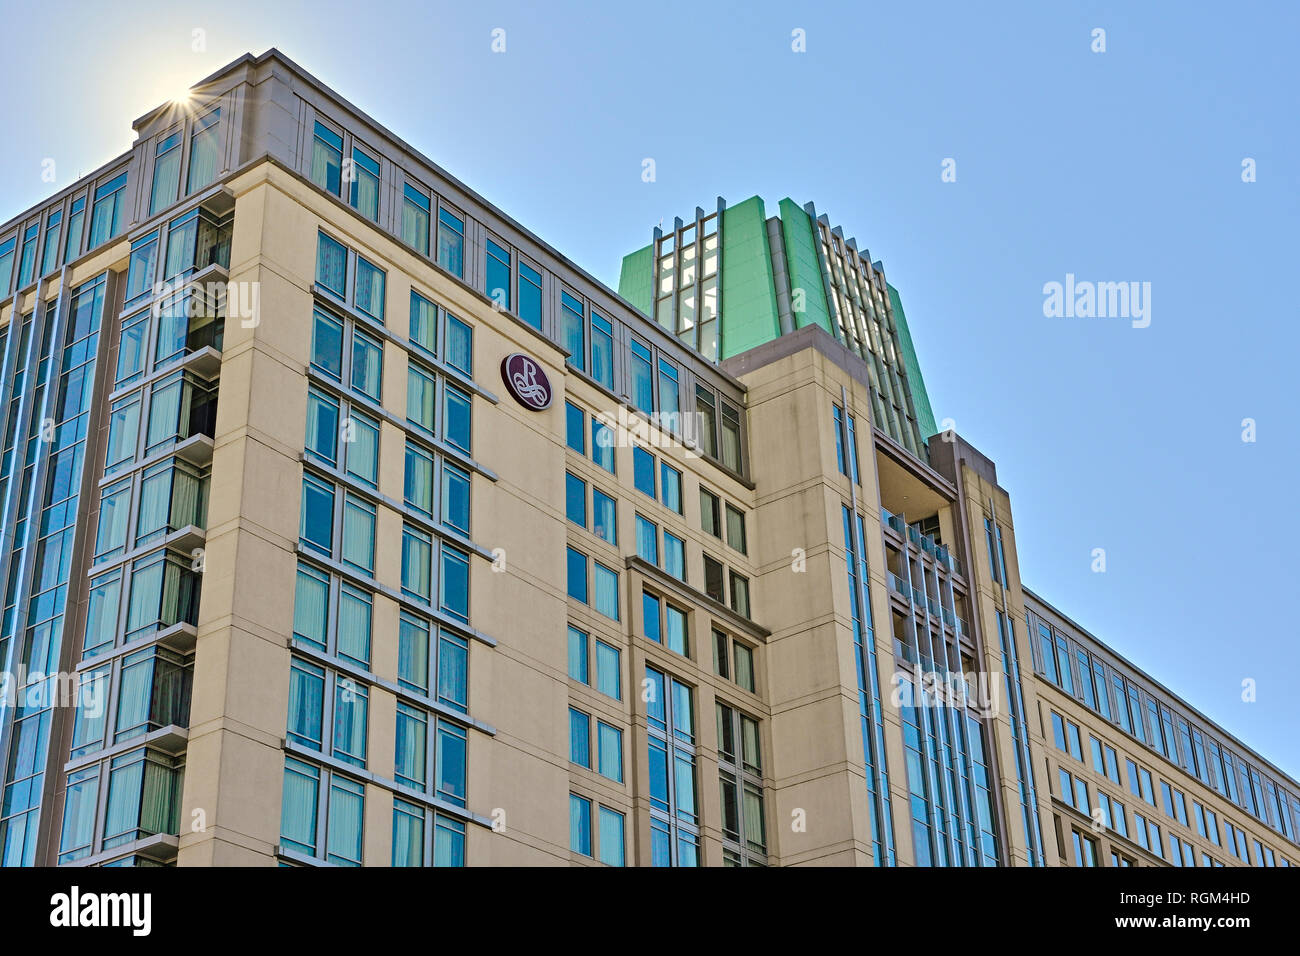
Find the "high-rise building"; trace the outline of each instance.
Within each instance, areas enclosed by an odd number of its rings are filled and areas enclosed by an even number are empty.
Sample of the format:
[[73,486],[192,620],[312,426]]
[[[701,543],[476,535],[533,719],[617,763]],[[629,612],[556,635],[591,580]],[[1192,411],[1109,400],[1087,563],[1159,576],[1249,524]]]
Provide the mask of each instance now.
[[813,209],[784,199],[771,219],[758,198],[679,220],[625,260],[616,293],[276,51],[241,58],[136,122],[133,149],[0,227],[0,396],[4,695],[0,695],[0,861],[5,865],[1288,865],[1299,858],[1300,785],[1022,585],[1010,501],[989,458],[935,423],[899,296],[875,261]]

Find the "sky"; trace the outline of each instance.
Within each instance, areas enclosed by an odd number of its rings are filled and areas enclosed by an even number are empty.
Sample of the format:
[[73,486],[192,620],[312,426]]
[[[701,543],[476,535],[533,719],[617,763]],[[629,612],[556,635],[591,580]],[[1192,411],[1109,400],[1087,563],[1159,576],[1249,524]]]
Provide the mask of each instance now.
[[[1300,710],[1286,675],[1300,672],[1294,575],[1300,518],[1282,479],[1298,470],[1296,228],[1300,215],[1300,86],[1294,51],[1300,12],[1295,4],[1123,3],[653,3],[179,3],[1,5],[9,43],[0,64],[6,149],[0,152],[0,219],[6,219],[131,147],[130,122],[240,55],[275,46],[612,287],[623,254],[648,243],[653,225],[723,198],[810,201],[881,261],[903,300],[935,415],[992,458],[1012,499],[1022,579],[1027,586],[1295,777],[1300,775]],[[1045,316],[1045,283],[1139,282],[1147,319]],[[655,181],[642,181],[643,160],[654,159]],[[505,52],[492,51],[496,29],[504,30]],[[53,158],[56,182],[41,178]]]

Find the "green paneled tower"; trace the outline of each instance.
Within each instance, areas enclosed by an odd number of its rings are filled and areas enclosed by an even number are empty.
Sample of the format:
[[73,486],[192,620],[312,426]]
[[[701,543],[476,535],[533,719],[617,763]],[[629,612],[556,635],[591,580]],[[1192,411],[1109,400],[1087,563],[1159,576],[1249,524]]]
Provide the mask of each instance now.
[[927,457],[924,439],[938,432],[898,291],[885,280],[883,267],[809,204],[801,207],[788,197],[778,203],[779,216],[767,217],[762,199],[756,196],[729,206],[719,197],[714,210],[696,209],[692,220],[675,219],[671,229],[655,228],[652,244],[623,257],[619,285],[619,294],[711,361],[720,362],[801,328],[815,324],[865,361],[870,379],[875,424],[921,458]]

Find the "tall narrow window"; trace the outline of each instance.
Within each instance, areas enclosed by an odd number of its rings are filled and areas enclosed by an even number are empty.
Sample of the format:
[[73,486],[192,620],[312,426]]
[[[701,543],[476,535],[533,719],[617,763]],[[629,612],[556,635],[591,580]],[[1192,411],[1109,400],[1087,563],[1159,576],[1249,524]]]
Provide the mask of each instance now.
[[496,307],[503,311],[509,311],[511,307],[511,282],[510,251],[487,237],[485,241],[486,253],[485,291]]
[[592,315],[592,336],[591,351],[592,355],[591,372],[593,378],[607,388],[613,389],[613,344],[612,325],[608,320],[593,310]]
[[385,273],[380,269],[359,255],[356,264],[355,303],[357,309],[382,323],[384,319],[385,289]]
[[0,297],[7,295],[10,290],[10,284],[12,279],[17,239],[16,236],[0,243]]
[[41,273],[45,275],[51,273],[60,266],[60,257],[59,259],[61,233],[62,211],[56,210],[50,214],[47,220],[44,248],[41,263]]
[[586,371],[586,345],[584,307],[582,302],[567,292],[561,292],[563,323],[563,345],[570,353],[567,362],[580,370]]
[[117,176],[96,188],[91,220],[89,248],[93,249],[113,238],[120,232],[123,208],[125,204],[124,198],[127,173],[123,172]]
[[[86,200],[83,196],[74,200],[71,207],[68,224],[67,238],[64,253],[64,261],[72,261],[80,253],[84,220],[84,212]],[[0,295],[6,290],[7,282],[0,282]],[[2,267],[4,255],[0,254],[0,267]],[[0,268],[0,276],[4,270]],[[1,254],[4,247],[0,247]]]
[[372,221],[378,221],[379,193],[379,162],[360,148],[354,146],[352,154],[351,179],[349,201],[352,206]]
[[712,392],[703,386],[697,384],[696,391],[697,433],[696,437],[699,447],[703,454],[713,457],[717,455],[716,420],[716,409],[715,400]]
[[659,420],[661,425],[674,431],[678,431],[677,422],[677,417],[679,413],[679,394],[678,371],[674,365],[660,358],[658,362],[659,378]]
[[17,288],[23,288],[30,284],[35,277],[37,240],[40,229],[39,220],[30,224],[24,232],[21,250]]
[[519,317],[533,327],[540,330],[542,325],[542,277],[540,272],[521,261],[518,268],[519,278]]
[[463,277],[464,221],[445,208],[439,210],[438,241],[438,263],[445,269],[458,277]]
[[430,226],[430,214],[431,202],[429,197],[408,183],[404,185],[402,223],[402,237],[404,242],[425,256],[429,254]]
[[191,140],[186,193],[192,193],[209,185],[216,179],[220,153],[219,132],[220,109],[214,109],[204,116],[195,120]]
[[629,375],[632,405],[648,417],[654,414],[654,388],[650,349],[633,338],[631,343]]
[[311,180],[318,186],[336,196],[341,193],[342,137],[318,120],[314,127],[314,133],[312,153]]

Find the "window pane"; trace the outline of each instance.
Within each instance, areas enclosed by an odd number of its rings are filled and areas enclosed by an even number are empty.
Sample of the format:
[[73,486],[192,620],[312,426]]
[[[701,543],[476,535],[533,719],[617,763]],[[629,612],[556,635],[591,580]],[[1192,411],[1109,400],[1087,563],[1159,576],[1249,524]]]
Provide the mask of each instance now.
[[426,257],[429,252],[430,222],[430,199],[417,189],[409,184],[404,184],[402,223],[402,240]]
[[597,690],[615,699],[621,699],[621,673],[620,650],[598,640],[596,644]]
[[469,454],[471,448],[471,398],[460,389],[447,385],[444,392],[445,416],[445,440]]
[[216,109],[195,121],[191,144],[187,182],[187,193],[191,193],[208,185],[215,180],[219,161],[220,142],[219,140],[220,128],[219,124],[220,110]]
[[593,310],[592,315],[592,365],[591,374],[594,379],[608,388],[613,389],[613,343],[611,323]]
[[385,296],[385,273],[363,258],[358,257],[355,296],[355,304],[357,309],[382,322],[384,318]]
[[485,240],[486,260],[485,292],[499,310],[509,311],[511,307],[510,286],[510,252],[489,238]]
[[443,545],[440,572],[440,605],[441,609],[462,620],[469,620],[469,604],[468,559],[465,554]]
[[312,365],[341,381],[342,371],[342,353],[343,327],[341,322],[318,309],[314,311],[312,341]]
[[682,514],[681,483],[681,473],[665,462],[661,462],[660,474],[661,498],[663,505],[678,514]]
[[586,508],[587,485],[582,480],[570,473],[566,473],[566,516],[569,521],[583,528],[587,527]]
[[588,684],[588,635],[570,626],[568,630],[568,676],[584,684]]
[[300,534],[305,543],[327,554],[332,552],[332,538],[334,493],[332,486],[306,475],[303,481],[301,528]]
[[353,335],[351,382],[353,388],[368,396],[377,402],[381,401],[381,387],[383,352],[383,346],[379,341],[354,328]]
[[657,526],[640,515],[636,515],[636,534],[637,556],[658,567],[658,530]]
[[434,460],[432,454],[408,438],[405,445],[404,486],[404,501],[413,508],[427,515],[432,515],[433,511]]
[[592,856],[591,837],[591,804],[589,800],[570,794],[570,841],[571,851],[588,856]]
[[633,450],[634,472],[634,484],[637,489],[651,498],[656,498],[655,471],[655,459],[649,452],[637,445]]
[[586,556],[568,547],[567,552],[567,582],[568,596],[586,604],[588,603],[587,564]]
[[618,573],[594,562],[595,607],[598,612],[615,620],[619,620],[618,589]]
[[622,730],[598,721],[597,726],[598,752],[598,764],[597,769],[600,774],[619,783],[623,782]]
[[349,585],[343,585],[340,593],[338,619],[337,648],[339,656],[353,661],[364,667],[369,667],[370,655],[372,608],[372,598],[367,594]]
[[610,544],[617,545],[617,528],[616,505],[615,500],[597,489],[593,488],[592,493],[592,529],[595,534]]
[[542,324],[542,296],[541,289],[542,283],[541,274],[522,261],[519,264],[519,306],[518,313],[521,319],[540,331]]
[[447,525],[468,535],[469,531],[471,478],[468,473],[453,465],[443,462],[443,478],[442,521]]
[[374,568],[375,525],[376,515],[374,507],[351,495],[345,497],[343,517],[342,542],[342,558],[346,562],[369,572]]
[[347,448],[347,472],[372,486],[377,485],[378,474],[379,438],[380,433],[378,423],[353,411],[345,425],[344,436]]
[[566,402],[566,443],[569,448],[582,454],[586,454],[584,413],[579,408],[570,403]]
[[350,169],[350,188],[349,201],[352,206],[373,221],[378,221],[379,187],[379,162],[363,151],[354,147]]
[[432,433],[435,427],[436,391],[436,381],[432,375],[414,363],[411,363],[408,368],[407,420]]
[[300,564],[297,571],[294,612],[294,638],[312,644],[323,652],[326,648],[326,632],[329,609],[329,580],[327,576],[306,565]]
[[590,755],[590,720],[589,716],[571,707],[569,711],[570,723],[570,761],[585,768],[591,768]]
[[565,291],[561,293],[562,308],[562,344],[570,353],[566,362],[581,370],[586,370],[586,340],[584,310],[583,303]]
[[432,302],[412,291],[410,300],[409,337],[411,341],[432,353],[436,353],[437,309]]
[[321,232],[318,236],[318,248],[316,282],[340,298],[344,298],[346,290],[346,276],[347,250],[342,244]]
[[625,860],[624,815],[602,806],[599,810],[599,840],[600,862],[613,866],[624,866]]
[[445,269],[458,277],[463,277],[463,239],[464,225],[462,220],[445,209],[439,209],[438,243],[438,263]]
[[339,403],[323,393],[310,389],[308,395],[307,405],[305,446],[307,450],[331,465],[335,465],[337,461],[337,442],[339,431]]
[[456,317],[448,314],[447,319],[446,349],[445,360],[448,364],[469,376],[473,376],[472,328],[467,324]]

